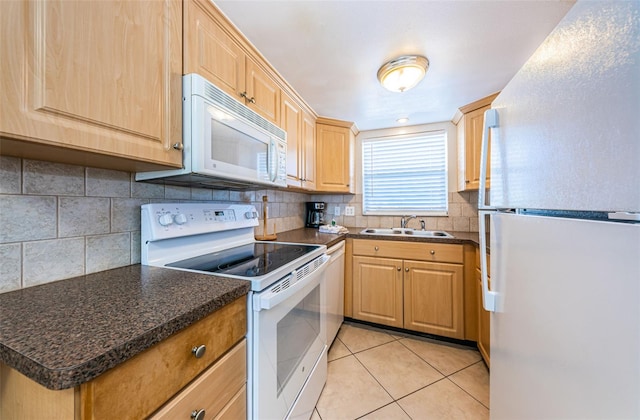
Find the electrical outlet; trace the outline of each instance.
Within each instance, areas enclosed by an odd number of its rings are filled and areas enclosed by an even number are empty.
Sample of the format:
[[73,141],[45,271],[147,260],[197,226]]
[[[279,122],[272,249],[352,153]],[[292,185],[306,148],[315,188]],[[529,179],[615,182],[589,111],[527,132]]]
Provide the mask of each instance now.
[[340,216],[340,208],[339,206],[335,206],[334,209],[334,216]]
[[352,206],[346,206],[345,209],[345,216],[354,216],[355,214],[355,208]]

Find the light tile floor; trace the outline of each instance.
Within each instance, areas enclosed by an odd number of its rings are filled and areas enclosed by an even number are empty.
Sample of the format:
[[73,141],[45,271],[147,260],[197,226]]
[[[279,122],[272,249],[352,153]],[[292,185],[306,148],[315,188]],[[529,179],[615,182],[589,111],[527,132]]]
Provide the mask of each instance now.
[[311,420],[382,419],[386,420],[403,419],[489,419],[489,373],[478,352],[471,348],[354,323],[346,322],[342,326],[328,354],[328,378]]

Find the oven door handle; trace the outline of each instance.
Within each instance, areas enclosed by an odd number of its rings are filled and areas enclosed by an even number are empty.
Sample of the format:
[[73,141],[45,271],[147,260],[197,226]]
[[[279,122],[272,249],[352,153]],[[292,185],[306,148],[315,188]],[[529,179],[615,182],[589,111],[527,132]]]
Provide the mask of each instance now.
[[280,281],[275,285],[264,291],[253,295],[253,308],[255,312],[265,309],[271,309],[289,298],[308,286],[314,287],[319,284],[330,257],[325,254],[321,257],[323,262],[312,272],[288,287],[284,288],[278,286],[282,284],[286,284],[286,278],[290,281],[296,277],[297,269],[286,277],[284,282]]

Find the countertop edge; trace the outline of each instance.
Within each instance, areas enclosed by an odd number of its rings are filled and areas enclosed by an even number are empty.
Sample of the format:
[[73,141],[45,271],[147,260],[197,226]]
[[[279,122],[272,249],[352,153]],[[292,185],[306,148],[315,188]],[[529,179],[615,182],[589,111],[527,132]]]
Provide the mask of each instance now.
[[109,370],[123,363],[214,312],[248,293],[250,288],[250,282],[243,282],[236,286],[219,294],[209,301],[179,314],[171,319],[109,349],[104,352],[81,363],[73,366],[57,368],[48,367],[15,349],[0,342],[0,362],[51,390],[61,390],[75,387],[92,380]]

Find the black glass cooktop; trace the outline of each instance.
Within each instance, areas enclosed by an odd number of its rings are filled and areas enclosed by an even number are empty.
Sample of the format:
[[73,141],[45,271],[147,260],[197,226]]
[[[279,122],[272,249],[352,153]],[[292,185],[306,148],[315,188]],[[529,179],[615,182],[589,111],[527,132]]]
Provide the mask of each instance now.
[[219,274],[227,274],[248,277],[255,277],[265,275],[302,256],[314,250],[318,246],[311,245],[276,243],[257,242],[195,257],[168,264],[166,266],[209,272]]

